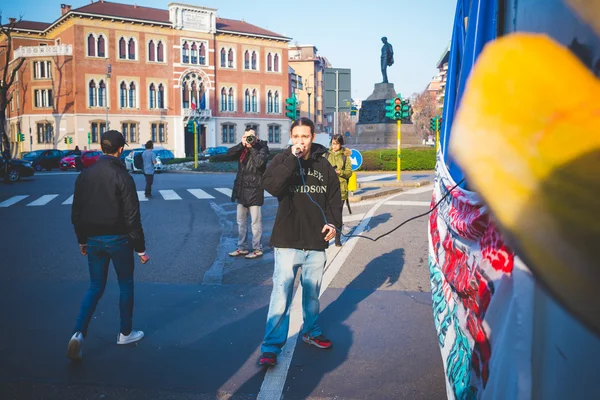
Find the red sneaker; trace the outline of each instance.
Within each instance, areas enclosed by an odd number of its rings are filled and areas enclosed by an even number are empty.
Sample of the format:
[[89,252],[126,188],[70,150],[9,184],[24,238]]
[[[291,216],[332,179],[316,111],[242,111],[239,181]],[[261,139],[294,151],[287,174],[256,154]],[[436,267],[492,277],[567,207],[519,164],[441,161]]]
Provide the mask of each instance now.
[[331,340],[327,339],[323,334],[321,334],[316,337],[310,337],[306,334],[304,334],[302,338],[304,342],[310,345],[313,345],[319,348],[323,349],[327,349],[332,347],[332,343]]
[[277,360],[277,356],[274,353],[270,352],[266,352],[261,355],[261,356],[259,360],[259,364],[262,365],[271,367],[276,365]]

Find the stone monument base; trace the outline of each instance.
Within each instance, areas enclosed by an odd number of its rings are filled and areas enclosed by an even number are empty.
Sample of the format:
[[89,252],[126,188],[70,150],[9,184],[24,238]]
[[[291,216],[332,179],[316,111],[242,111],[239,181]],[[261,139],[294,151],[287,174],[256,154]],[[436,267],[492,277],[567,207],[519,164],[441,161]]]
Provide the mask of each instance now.
[[[397,96],[393,83],[375,83],[373,92],[367,99],[362,102],[361,108],[359,114],[359,122],[356,124],[355,135],[347,139],[348,145],[380,145],[383,147],[389,147],[397,144],[397,122],[386,117],[386,101]],[[422,139],[416,135],[414,127],[410,121],[402,121],[401,132],[401,143],[402,147],[408,147],[422,145]]]

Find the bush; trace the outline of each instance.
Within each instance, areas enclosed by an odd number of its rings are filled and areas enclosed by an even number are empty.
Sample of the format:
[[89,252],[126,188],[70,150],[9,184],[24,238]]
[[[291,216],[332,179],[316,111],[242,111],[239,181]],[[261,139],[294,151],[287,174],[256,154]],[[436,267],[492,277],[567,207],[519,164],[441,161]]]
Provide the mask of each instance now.
[[[435,169],[436,158],[435,153],[435,149],[431,148],[416,148],[412,149],[402,149],[401,154],[401,169],[404,171],[427,170],[431,170]],[[396,149],[383,149],[381,150],[369,150],[362,152],[363,158],[363,163],[360,170],[367,171],[396,171]]]
[[[218,162],[222,162],[233,161],[225,154],[218,154],[220,155],[215,155],[210,157],[209,161],[217,163]],[[275,156],[283,151],[283,149],[270,149],[269,160],[272,160]]]
[[195,161],[193,157],[188,157],[186,158],[175,158],[169,161],[167,164],[177,164],[191,161]]

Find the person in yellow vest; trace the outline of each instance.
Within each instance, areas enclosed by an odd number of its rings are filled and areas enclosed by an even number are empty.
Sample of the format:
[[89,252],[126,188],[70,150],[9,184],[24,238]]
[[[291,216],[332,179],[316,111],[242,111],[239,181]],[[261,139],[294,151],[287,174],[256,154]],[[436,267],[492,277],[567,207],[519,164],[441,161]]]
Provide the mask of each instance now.
[[[337,134],[332,137],[331,145],[327,155],[327,159],[334,168],[338,177],[340,184],[340,189],[342,200],[342,208],[348,197],[348,181],[352,175],[353,172],[350,158],[351,150],[343,147],[344,143],[344,138],[342,134]],[[339,221],[338,230],[335,237],[335,244],[337,247],[341,247],[341,237],[342,221]]]

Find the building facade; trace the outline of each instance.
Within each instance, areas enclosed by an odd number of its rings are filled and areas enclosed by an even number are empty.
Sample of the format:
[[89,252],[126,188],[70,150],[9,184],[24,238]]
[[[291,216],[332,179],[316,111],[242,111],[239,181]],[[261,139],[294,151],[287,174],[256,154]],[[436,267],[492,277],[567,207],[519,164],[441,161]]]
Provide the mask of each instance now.
[[272,148],[284,147],[288,142],[290,121],[285,116],[285,98],[289,97],[288,56],[288,43],[290,39],[243,21],[218,18],[215,9],[171,2],[166,10],[100,1],[75,9],[61,4],[61,17],[52,23],[21,21],[16,24],[12,35],[13,65],[21,57],[25,57],[25,62],[18,72],[16,81],[11,90],[12,99],[7,110],[10,138],[14,146],[18,132],[24,133],[27,139],[21,146],[24,151],[49,148],[67,149],[64,138],[72,137],[73,146],[98,149],[100,135],[107,129],[121,130],[133,148],[141,146],[148,140],[173,151],[177,158],[194,154],[194,133],[185,128],[194,120],[199,134],[198,147],[229,146],[239,142],[246,127],[253,126],[261,140],[267,140]]

